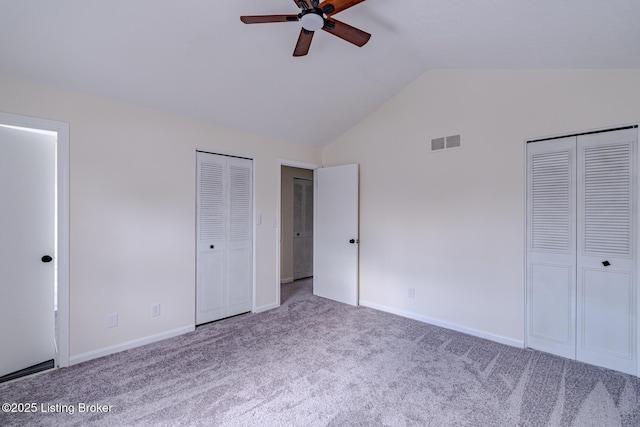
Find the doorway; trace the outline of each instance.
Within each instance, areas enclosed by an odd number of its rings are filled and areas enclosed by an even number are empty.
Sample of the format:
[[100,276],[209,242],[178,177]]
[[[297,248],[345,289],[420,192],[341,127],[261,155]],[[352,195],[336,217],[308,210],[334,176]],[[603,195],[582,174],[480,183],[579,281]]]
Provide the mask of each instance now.
[[281,284],[289,283],[300,279],[313,277],[313,170],[288,166],[281,166],[281,176],[280,237],[281,246],[280,269],[280,280]]
[[0,383],[57,366],[68,366],[68,306],[69,294],[68,249],[69,245],[68,224],[68,124],[64,123],[9,114],[0,113],[0,147],[3,161],[0,165],[0,173],[3,177],[2,198],[12,208],[5,211],[0,225],[6,238],[0,249],[4,263],[2,289],[5,303],[0,311],[2,335],[11,345],[3,346],[1,357]]
[[279,274],[278,296],[277,301],[281,304],[281,287],[303,278],[308,282],[312,282],[313,272],[313,187],[314,171],[318,166],[297,162],[280,161],[280,184],[279,227],[280,231],[279,248],[279,260],[278,264]]
[[[359,164],[350,164],[323,168],[292,162],[285,162],[280,160],[281,188],[287,184],[283,176],[287,171],[286,166],[303,169],[313,170],[313,254],[312,289],[314,295],[353,305],[358,305],[359,252]],[[287,210],[282,189],[279,204],[280,236],[278,240],[277,261],[278,284],[276,304],[281,305],[281,285],[293,282],[293,267],[289,276],[284,268],[287,258],[284,245],[291,241],[285,235],[284,214]]]

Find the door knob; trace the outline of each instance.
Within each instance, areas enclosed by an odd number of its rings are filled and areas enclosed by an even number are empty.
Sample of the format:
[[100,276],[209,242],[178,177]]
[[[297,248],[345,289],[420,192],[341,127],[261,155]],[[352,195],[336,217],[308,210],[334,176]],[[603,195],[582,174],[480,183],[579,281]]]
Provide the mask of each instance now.
[[609,261],[607,260],[606,260],[602,262],[602,265],[606,267],[610,266],[611,265]]
[[349,243],[352,244],[358,243],[358,240],[356,239],[351,239],[350,238]]
[[47,255],[46,255],[41,258],[41,260],[42,262],[47,263],[51,262],[54,259],[51,256]]

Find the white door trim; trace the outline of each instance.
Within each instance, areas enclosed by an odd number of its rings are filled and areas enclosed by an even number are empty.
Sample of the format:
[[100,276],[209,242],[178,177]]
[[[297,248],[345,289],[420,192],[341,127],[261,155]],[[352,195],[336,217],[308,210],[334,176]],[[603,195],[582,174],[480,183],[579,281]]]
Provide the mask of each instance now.
[[0,112],[0,124],[27,128],[44,130],[57,132],[56,156],[57,164],[57,192],[58,220],[56,225],[57,229],[57,273],[58,293],[57,297],[58,315],[57,325],[58,329],[56,356],[55,365],[59,367],[69,367],[69,236],[69,124],[62,122]]
[[[281,224],[282,172],[282,166],[292,167],[311,170],[315,170],[321,167],[320,165],[284,159],[278,159],[278,173],[277,210],[276,221],[277,225],[276,234],[276,278],[275,282],[276,294],[276,301],[265,310],[278,307],[280,306],[281,296],[281,231]],[[314,191],[314,218],[315,220],[317,201],[316,194]]]

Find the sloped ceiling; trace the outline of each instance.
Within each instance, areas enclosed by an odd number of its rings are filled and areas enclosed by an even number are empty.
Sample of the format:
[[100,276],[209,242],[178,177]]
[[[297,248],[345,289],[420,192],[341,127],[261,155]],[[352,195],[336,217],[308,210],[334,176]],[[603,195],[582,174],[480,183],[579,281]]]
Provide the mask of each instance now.
[[239,21],[239,15],[298,13],[297,6],[290,0],[0,0],[0,73],[15,75],[47,84],[181,114],[320,147],[334,140],[420,75],[431,69],[507,69],[640,68],[640,0],[538,0],[534,1],[506,0],[367,0],[335,16],[342,21],[373,34],[369,43],[360,49],[321,30],[314,38],[308,57],[291,57],[301,26],[295,22],[247,25]]

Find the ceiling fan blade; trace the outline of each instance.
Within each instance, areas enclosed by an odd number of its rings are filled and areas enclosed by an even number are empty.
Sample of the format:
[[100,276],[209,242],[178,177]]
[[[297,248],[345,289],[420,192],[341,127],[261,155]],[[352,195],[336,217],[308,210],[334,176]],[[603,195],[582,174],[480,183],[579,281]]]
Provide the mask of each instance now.
[[324,27],[322,29],[355,45],[361,47],[369,41],[371,34],[365,32],[359,29],[332,18],[326,18]]
[[248,24],[265,23],[299,21],[298,15],[290,14],[292,15],[269,15],[247,16],[241,16],[240,19],[243,23]]
[[328,16],[338,13],[355,5],[365,0],[324,0],[319,6],[322,11]]
[[314,33],[313,31],[309,31],[303,28],[302,27],[296,46],[294,50],[293,56],[297,57],[300,56],[304,56],[308,53]]

